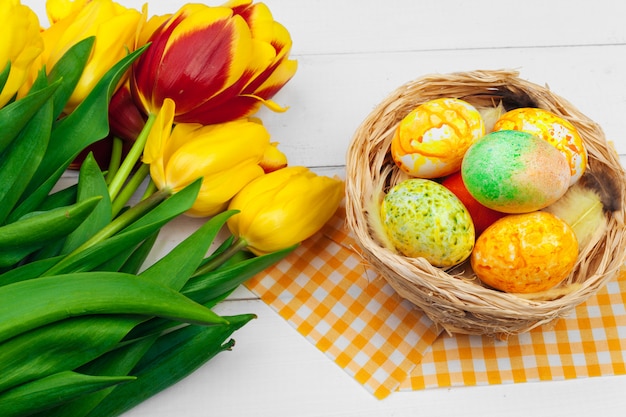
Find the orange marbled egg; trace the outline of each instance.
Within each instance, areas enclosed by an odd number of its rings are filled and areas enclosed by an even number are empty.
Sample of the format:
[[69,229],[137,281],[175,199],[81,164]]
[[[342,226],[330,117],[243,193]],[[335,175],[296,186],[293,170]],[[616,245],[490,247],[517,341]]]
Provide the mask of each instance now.
[[516,293],[531,293],[543,291],[552,288],[568,276],[574,267],[578,254],[578,244],[575,234],[568,224],[550,213],[538,211],[530,213],[509,215],[498,220],[485,230],[477,240],[470,259],[473,270],[480,280],[491,287],[507,292]]
[[391,154],[396,164],[405,172],[414,177],[431,179],[446,176],[459,170],[464,154],[473,143],[484,135],[485,131],[483,120],[478,110],[473,106],[465,101],[454,98],[441,98],[428,101],[418,106],[401,120],[395,132],[391,145]]

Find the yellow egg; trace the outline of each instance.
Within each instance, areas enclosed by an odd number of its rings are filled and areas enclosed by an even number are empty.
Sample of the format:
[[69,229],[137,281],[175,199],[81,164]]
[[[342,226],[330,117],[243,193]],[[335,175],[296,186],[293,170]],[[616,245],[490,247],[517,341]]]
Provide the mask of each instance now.
[[578,244],[575,234],[569,225],[550,213],[538,211],[538,212],[510,215],[496,221],[481,234],[477,240],[471,256],[471,264],[475,273],[482,282],[498,290],[514,293],[532,293],[547,290],[558,284],[569,275],[575,265],[578,254]]
[[549,111],[537,108],[519,108],[507,112],[500,117],[494,126],[494,131],[503,130],[517,130],[530,133],[546,141],[558,149],[567,159],[570,169],[571,176],[570,181],[571,185],[578,181],[586,169],[588,157],[586,149],[582,139],[575,126],[568,121]]
[[431,180],[415,178],[403,181],[392,188],[386,195],[381,205],[381,222],[389,240],[397,252],[409,257],[423,257],[436,267],[449,267],[462,262],[470,256],[475,240],[475,233],[473,223],[468,211],[458,198],[449,190],[442,185]]
[[391,143],[391,154],[396,164],[405,172],[414,177],[425,178],[436,178],[445,176],[459,170],[466,150],[485,133],[484,123],[478,110],[470,104],[462,100],[453,98],[441,98],[426,102],[420,105],[403,118],[397,128]]

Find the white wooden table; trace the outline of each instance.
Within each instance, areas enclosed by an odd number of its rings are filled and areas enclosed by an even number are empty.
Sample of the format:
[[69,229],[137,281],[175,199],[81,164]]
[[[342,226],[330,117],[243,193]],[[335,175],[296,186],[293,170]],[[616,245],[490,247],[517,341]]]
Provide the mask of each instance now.
[[[526,80],[547,85],[556,93],[566,98],[603,127],[608,139],[613,141],[624,162],[626,153],[626,26],[622,4],[611,0],[530,0],[520,1],[404,0],[375,1],[363,0],[266,0],[276,19],[290,30],[294,43],[292,56],[300,61],[297,75],[276,98],[277,103],[291,107],[286,114],[261,113],[262,119],[293,165],[305,165],[327,174],[343,174],[346,148],[355,129],[374,106],[399,85],[425,74],[482,69],[517,69]],[[255,313],[259,317],[235,334],[236,349],[221,354],[188,378],[125,414],[129,417],[261,416],[284,417],[329,416],[514,416],[623,416],[626,409],[626,376],[592,378],[567,381],[401,392],[379,402],[250,292],[241,288],[217,310],[223,314]],[[160,246],[165,251],[194,226],[193,220],[181,219]],[[172,12],[185,2],[180,0],[162,1],[149,1],[149,12],[159,14]],[[44,17],[44,0],[22,0]],[[122,5],[139,8],[144,0],[118,0]]]

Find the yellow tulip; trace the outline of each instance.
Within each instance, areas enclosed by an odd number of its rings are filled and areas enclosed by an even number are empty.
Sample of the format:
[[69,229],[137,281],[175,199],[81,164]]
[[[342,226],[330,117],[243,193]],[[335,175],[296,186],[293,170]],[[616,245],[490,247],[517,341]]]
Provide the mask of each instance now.
[[[67,0],[58,0],[48,3],[47,11],[52,25],[42,32],[45,49],[40,58],[40,67],[44,64],[49,71],[69,48],[87,37],[95,36],[95,41],[91,55],[78,84],[67,104],[64,112],[69,113],[85,98],[104,74],[116,63],[130,52],[135,50],[137,33],[145,19],[145,15],[134,9],[124,7],[110,0],[95,0],[74,2]],[[31,72],[31,83],[37,73]]]
[[224,210],[233,196],[252,180],[264,174],[263,159],[268,148],[273,146],[270,142],[270,135],[262,124],[245,119],[240,119],[222,124],[208,125],[180,123],[171,128],[175,110],[174,101],[166,99],[161,110],[158,114],[148,137],[144,151],[143,162],[150,165],[150,176],[159,189],[168,189],[175,193],[200,178],[203,178],[200,192],[193,207],[186,213],[191,216],[203,217],[214,215]]
[[340,179],[317,175],[306,167],[296,166],[280,169],[257,178],[244,187],[231,201],[227,208],[240,211],[230,218],[227,224],[230,231],[245,243],[249,250],[258,255],[269,253],[288,248],[305,240],[321,229],[336,211],[344,195],[343,183]]
[[46,13],[50,22],[50,23],[54,23],[78,11],[85,6],[86,3],[91,0],[46,0]]
[[44,44],[40,32],[40,25],[36,14],[29,8],[21,4],[19,0],[0,0],[0,73],[10,62],[10,72],[6,83],[0,90],[0,108],[10,101],[26,80],[31,67],[44,48]]

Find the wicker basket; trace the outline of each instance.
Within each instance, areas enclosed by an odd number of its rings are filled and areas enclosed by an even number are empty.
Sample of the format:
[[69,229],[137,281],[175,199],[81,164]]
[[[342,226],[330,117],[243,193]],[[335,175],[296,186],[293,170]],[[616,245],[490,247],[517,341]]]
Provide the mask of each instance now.
[[[365,258],[389,283],[400,295],[422,310],[436,323],[450,333],[458,333],[503,336],[520,333],[550,322],[569,313],[572,309],[592,295],[619,272],[626,260],[626,239],[624,220],[625,200],[625,172],[614,149],[608,144],[600,127],[581,113],[571,104],[548,89],[520,79],[516,71],[476,71],[472,72],[425,76],[401,86],[375,108],[356,131],[347,152],[346,193],[346,211],[348,227],[353,231]],[[419,104],[440,97],[453,97],[462,99],[478,107],[490,107],[502,102],[507,110],[518,107],[538,107],[554,112],[574,124],[583,138],[589,154],[588,171],[600,170],[609,171],[614,180],[614,210],[607,213],[608,229],[596,244],[580,253],[575,269],[559,288],[536,297],[504,293],[483,286],[473,273],[468,261],[448,271],[435,267],[422,258],[410,258],[398,255],[382,247],[368,221],[368,207],[379,202],[382,193],[407,177],[395,165],[389,153],[392,136],[399,121]]]

